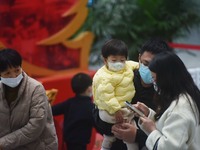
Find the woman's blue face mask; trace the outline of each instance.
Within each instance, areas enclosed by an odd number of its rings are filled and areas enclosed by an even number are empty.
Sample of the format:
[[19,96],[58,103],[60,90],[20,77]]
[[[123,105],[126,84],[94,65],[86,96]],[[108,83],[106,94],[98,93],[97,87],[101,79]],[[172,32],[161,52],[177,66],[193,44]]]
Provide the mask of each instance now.
[[153,79],[151,73],[151,72],[148,67],[148,66],[143,65],[145,64],[140,63],[139,72],[142,79],[145,84],[152,84],[153,83]]

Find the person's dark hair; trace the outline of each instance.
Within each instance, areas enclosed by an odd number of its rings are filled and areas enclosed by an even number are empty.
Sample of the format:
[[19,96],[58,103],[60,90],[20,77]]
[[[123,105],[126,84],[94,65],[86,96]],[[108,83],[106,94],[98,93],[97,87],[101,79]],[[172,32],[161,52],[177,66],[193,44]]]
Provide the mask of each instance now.
[[117,39],[112,39],[107,41],[106,41],[102,48],[102,56],[105,58],[109,57],[111,55],[121,55],[126,57],[127,60],[128,54],[128,48],[126,44],[122,41]]
[[151,38],[144,43],[139,51],[139,52],[141,55],[145,52],[149,52],[155,55],[161,53],[159,52],[170,51],[172,52],[173,50],[167,43],[167,42],[162,39],[158,37],[154,37],[152,38]]
[[153,72],[156,73],[156,82],[159,90],[157,94],[157,101],[158,107],[156,117],[157,120],[169,106],[173,100],[177,99],[180,95],[181,94],[185,94],[185,95],[189,94],[192,99],[196,104],[199,112],[200,112],[200,92],[198,88],[194,82],[192,77],[185,66],[181,59],[175,54],[171,52],[163,52],[161,53],[156,55],[149,65],[149,69]]
[[92,78],[88,75],[84,73],[78,73],[74,75],[71,81],[71,85],[72,89],[75,94],[80,94],[86,91],[87,88],[92,85]]
[[22,65],[22,58],[20,54],[15,50],[13,49],[6,48],[1,50],[0,51],[0,72],[6,71],[8,68],[13,67],[18,67]]

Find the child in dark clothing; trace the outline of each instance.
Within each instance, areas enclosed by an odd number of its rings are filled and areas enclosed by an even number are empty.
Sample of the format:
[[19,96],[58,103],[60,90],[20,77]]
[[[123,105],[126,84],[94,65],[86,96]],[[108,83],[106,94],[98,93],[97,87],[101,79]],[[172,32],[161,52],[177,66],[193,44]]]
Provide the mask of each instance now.
[[54,116],[64,114],[64,131],[63,129],[64,140],[67,146],[67,150],[85,150],[87,149],[87,145],[90,141],[91,134],[92,132],[92,128],[94,124],[92,114],[92,110],[94,106],[92,100],[91,101],[92,86],[91,88],[92,82],[92,78],[88,75],[84,73],[78,73],[72,78],[71,82],[71,86],[73,91],[76,95],[74,97],[70,98],[59,104],[52,106],[52,111]]

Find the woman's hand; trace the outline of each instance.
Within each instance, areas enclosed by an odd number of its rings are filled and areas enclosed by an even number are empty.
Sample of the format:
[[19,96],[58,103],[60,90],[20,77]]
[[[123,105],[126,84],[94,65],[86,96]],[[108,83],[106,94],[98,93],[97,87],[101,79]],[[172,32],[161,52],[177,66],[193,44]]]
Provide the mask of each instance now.
[[141,124],[142,129],[142,131],[143,129],[146,134],[150,134],[152,131],[156,130],[156,126],[154,121],[146,117],[140,117],[139,123]]
[[138,102],[135,104],[134,105],[134,106],[144,113],[145,116],[148,116],[149,114],[149,109],[144,103]]
[[126,142],[130,142],[131,143],[135,141],[136,134],[137,130],[136,126],[133,124],[127,123],[123,123],[121,124],[116,124],[112,126],[112,132],[116,138],[117,137],[119,139],[120,139]]

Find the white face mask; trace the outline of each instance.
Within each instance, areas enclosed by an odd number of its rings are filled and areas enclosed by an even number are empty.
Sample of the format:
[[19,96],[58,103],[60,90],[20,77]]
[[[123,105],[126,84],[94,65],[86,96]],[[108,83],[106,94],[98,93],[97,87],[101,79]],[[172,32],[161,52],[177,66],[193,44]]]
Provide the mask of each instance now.
[[119,71],[123,69],[124,69],[125,65],[125,63],[119,62],[108,62],[108,69],[112,71],[116,71],[114,72]]
[[1,77],[1,82],[6,85],[13,88],[17,87],[20,83],[23,78],[22,72],[21,74],[20,74],[15,78],[5,78]]
[[154,89],[160,96],[161,91],[159,90],[158,86],[155,81],[153,83]]
[[155,81],[153,81],[154,90],[157,92],[158,92],[158,87]]

